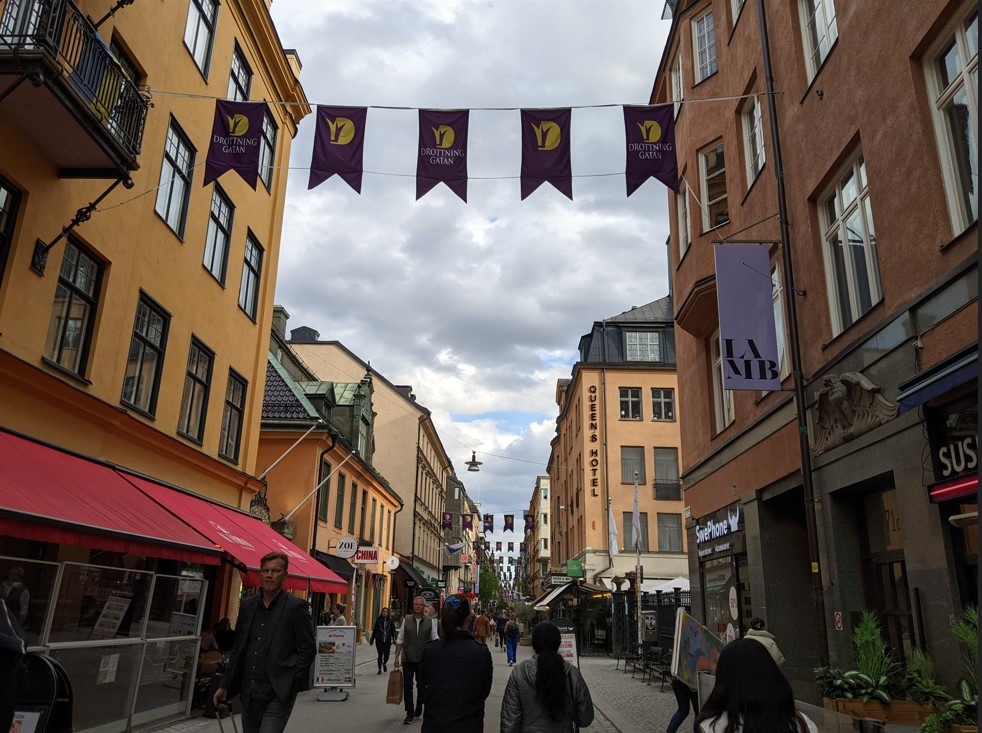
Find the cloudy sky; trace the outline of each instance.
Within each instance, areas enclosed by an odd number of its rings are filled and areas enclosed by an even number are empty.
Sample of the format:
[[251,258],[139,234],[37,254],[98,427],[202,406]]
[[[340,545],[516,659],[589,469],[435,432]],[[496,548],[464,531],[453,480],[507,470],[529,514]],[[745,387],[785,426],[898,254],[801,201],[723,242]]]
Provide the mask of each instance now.
[[[446,449],[468,491],[487,512],[516,514],[518,530],[537,475],[544,474],[558,409],[555,400],[556,379],[569,378],[579,339],[595,321],[663,297],[668,289],[665,244],[669,232],[666,187],[651,179],[629,198],[625,195],[622,104],[647,104],[669,26],[661,17],[664,0],[356,0],[273,0],[272,12],[283,46],[297,49],[303,66],[301,81],[311,104],[369,106],[365,146],[365,174],[360,197],[336,176],[311,191],[306,190],[315,116],[305,119],[293,144],[276,298],[291,313],[290,327],[311,326],[326,340],[339,340],[393,383],[413,385],[418,401],[431,410]],[[521,202],[519,180],[521,150],[518,108],[572,107],[573,202],[547,184]],[[419,108],[470,109],[467,204],[441,184],[416,202],[414,180]],[[465,472],[472,449],[483,463],[480,473]]]

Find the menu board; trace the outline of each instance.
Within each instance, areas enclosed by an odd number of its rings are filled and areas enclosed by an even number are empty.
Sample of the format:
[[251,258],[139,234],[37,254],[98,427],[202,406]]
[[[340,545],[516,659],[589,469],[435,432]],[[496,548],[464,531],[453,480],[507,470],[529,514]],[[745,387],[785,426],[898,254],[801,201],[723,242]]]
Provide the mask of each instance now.
[[106,601],[91,634],[109,637],[115,637],[131,602],[131,598],[115,595],[111,595]]
[[575,627],[571,621],[564,618],[558,617],[551,620],[552,622],[558,628],[561,634],[560,646],[558,652],[563,658],[574,666],[578,666],[578,652],[576,638],[576,631]]
[[314,664],[314,688],[339,688],[355,686],[355,656],[356,626],[318,626],[316,630],[317,646],[317,653]]

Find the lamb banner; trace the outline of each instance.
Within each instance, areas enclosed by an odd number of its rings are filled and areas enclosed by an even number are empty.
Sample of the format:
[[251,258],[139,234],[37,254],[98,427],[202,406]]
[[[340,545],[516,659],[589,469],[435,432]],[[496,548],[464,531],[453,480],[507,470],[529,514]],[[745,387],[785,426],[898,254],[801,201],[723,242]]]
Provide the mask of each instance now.
[[357,192],[361,193],[365,131],[367,116],[367,107],[343,107],[317,106],[316,111],[316,123],[311,164],[308,183],[308,191],[336,174]]
[[257,183],[263,122],[267,109],[265,102],[237,102],[225,100],[217,100],[212,134],[207,153],[203,185],[211,183],[228,170],[234,170],[255,190]]
[[674,105],[623,107],[626,142],[626,177],[627,196],[631,195],[649,178],[654,177],[675,192],[679,192],[678,171],[675,147]]
[[419,138],[416,181],[416,199],[418,200],[442,181],[466,203],[467,199],[467,147],[469,111],[436,111],[419,109]]

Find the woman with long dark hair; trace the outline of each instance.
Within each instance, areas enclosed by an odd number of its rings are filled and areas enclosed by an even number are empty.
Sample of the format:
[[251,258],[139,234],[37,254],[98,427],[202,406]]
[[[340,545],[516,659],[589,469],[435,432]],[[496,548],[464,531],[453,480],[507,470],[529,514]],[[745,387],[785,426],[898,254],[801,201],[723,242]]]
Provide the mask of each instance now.
[[493,670],[492,658],[488,647],[477,642],[467,630],[467,623],[470,613],[470,603],[464,594],[456,594],[448,597],[444,603],[440,616],[440,639],[426,645],[423,651],[420,666],[420,685],[422,690],[424,715],[421,733],[483,733],[485,702],[491,690]]
[[741,638],[726,644],[720,653],[716,668],[715,687],[696,718],[694,729],[695,733],[819,733],[813,722],[797,710],[790,685],[765,647],[753,639]]
[[500,719],[500,733],[568,733],[574,725],[582,727],[589,726],[594,719],[594,708],[589,690],[578,669],[565,660],[558,652],[562,634],[552,622],[540,622],[533,627],[531,639],[535,655],[519,664],[511,673],[503,698]]
[[390,617],[390,610],[386,606],[381,611],[373,627],[370,638],[369,643],[376,646],[377,651],[378,675],[387,670],[387,664],[389,657],[391,644],[395,638],[396,632],[394,621]]

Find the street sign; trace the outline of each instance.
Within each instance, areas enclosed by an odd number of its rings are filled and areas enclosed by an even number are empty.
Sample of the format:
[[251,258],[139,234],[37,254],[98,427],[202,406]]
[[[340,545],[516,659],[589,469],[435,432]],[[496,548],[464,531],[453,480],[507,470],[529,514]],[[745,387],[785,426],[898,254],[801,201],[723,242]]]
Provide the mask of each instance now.
[[354,557],[354,562],[357,564],[375,564],[379,563],[380,547],[358,547]]
[[358,545],[356,540],[354,537],[346,536],[338,540],[336,547],[336,552],[337,556],[345,559],[353,557],[356,553],[358,549]]

